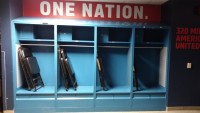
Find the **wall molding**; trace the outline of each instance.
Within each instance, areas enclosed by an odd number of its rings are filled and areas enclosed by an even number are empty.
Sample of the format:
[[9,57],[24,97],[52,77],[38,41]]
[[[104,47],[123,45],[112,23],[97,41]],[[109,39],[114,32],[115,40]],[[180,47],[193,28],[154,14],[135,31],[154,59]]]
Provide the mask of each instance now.
[[200,106],[179,106],[175,107],[167,107],[167,111],[180,110],[200,110]]

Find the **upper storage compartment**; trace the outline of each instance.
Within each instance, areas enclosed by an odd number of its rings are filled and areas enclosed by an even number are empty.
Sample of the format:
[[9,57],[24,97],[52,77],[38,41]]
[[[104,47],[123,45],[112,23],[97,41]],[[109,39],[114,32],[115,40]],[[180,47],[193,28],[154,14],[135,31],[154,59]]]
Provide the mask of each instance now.
[[59,25],[58,28],[58,40],[61,41],[94,41],[94,27],[86,26],[67,26]]
[[16,34],[18,38],[18,40],[23,40],[40,41],[38,40],[43,41],[53,41],[54,39],[54,26],[52,25],[41,25],[25,24],[16,24]]
[[109,28],[109,41],[113,41],[124,42],[129,42],[131,37],[132,31],[132,29],[130,28]]
[[105,43],[103,44],[107,43],[112,44],[110,43],[114,44],[116,43],[117,45],[122,44],[128,44],[128,45],[130,44],[130,40],[132,35],[132,28],[126,28],[110,27],[99,27],[97,33],[98,33],[97,35],[98,43],[102,43],[100,44]]
[[165,37],[169,36],[166,34],[168,34],[168,30],[167,29],[157,28],[137,28],[135,32],[135,42],[136,46],[139,45],[163,45],[165,43],[167,38]]

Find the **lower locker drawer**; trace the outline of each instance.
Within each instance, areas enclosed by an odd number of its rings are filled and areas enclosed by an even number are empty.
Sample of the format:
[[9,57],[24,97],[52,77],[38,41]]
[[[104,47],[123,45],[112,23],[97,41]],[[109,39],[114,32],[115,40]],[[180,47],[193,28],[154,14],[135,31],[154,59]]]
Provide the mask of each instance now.
[[123,107],[124,106],[125,107],[130,106],[131,102],[129,99],[96,99],[95,105],[97,106],[95,107]]
[[94,105],[94,99],[92,94],[59,94],[56,102],[56,107],[61,108],[84,108],[93,107]]
[[129,94],[98,94],[96,99],[95,102],[95,106],[98,107],[126,107],[131,105],[130,96]]
[[15,103],[15,108],[17,109],[22,108],[22,109],[37,108],[51,108],[55,107],[55,99],[43,99],[37,98],[39,99],[26,99],[28,100],[24,99],[17,99]]
[[133,99],[132,100],[132,109],[135,110],[164,110],[166,107],[166,98],[164,94],[159,95],[149,94],[145,94],[140,95],[135,95]]
[[92,108],[94,105],[94,100],[92,99],[72,99],[68,100],[64,99],[58,99],[56,103],[56,107],[61,108]]

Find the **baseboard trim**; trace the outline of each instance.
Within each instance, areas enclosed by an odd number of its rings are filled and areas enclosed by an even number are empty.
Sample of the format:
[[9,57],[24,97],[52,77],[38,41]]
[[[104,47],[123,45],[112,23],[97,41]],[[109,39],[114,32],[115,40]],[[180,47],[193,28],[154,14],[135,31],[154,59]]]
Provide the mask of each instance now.
[[167,111],[180,110],[200,110],[200,106],[180,106],[176,107],[167,107]]
[[14,113],[14,110],[6,110],[4,111],[2,112],[4,113]]

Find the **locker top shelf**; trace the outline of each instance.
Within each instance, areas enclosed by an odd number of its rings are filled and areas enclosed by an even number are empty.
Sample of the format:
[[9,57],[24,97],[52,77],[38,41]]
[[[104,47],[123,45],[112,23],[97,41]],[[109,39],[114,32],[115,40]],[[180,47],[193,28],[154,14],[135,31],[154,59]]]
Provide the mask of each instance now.
[[60,25],[83,26],[89,26],[106,27],[118,27],[122,28],[123,27],[132,28],[136,27],[137,28],[154,28],[169,29],[169,26],[160,24],[150,23],[139,23],[135,22],[115,21],[105,21],[89,20],[72,19],[63,19],[47,18],[30,18],[23,17],[15,19],[12,22],[16,24],[31,24],[54,25]]

